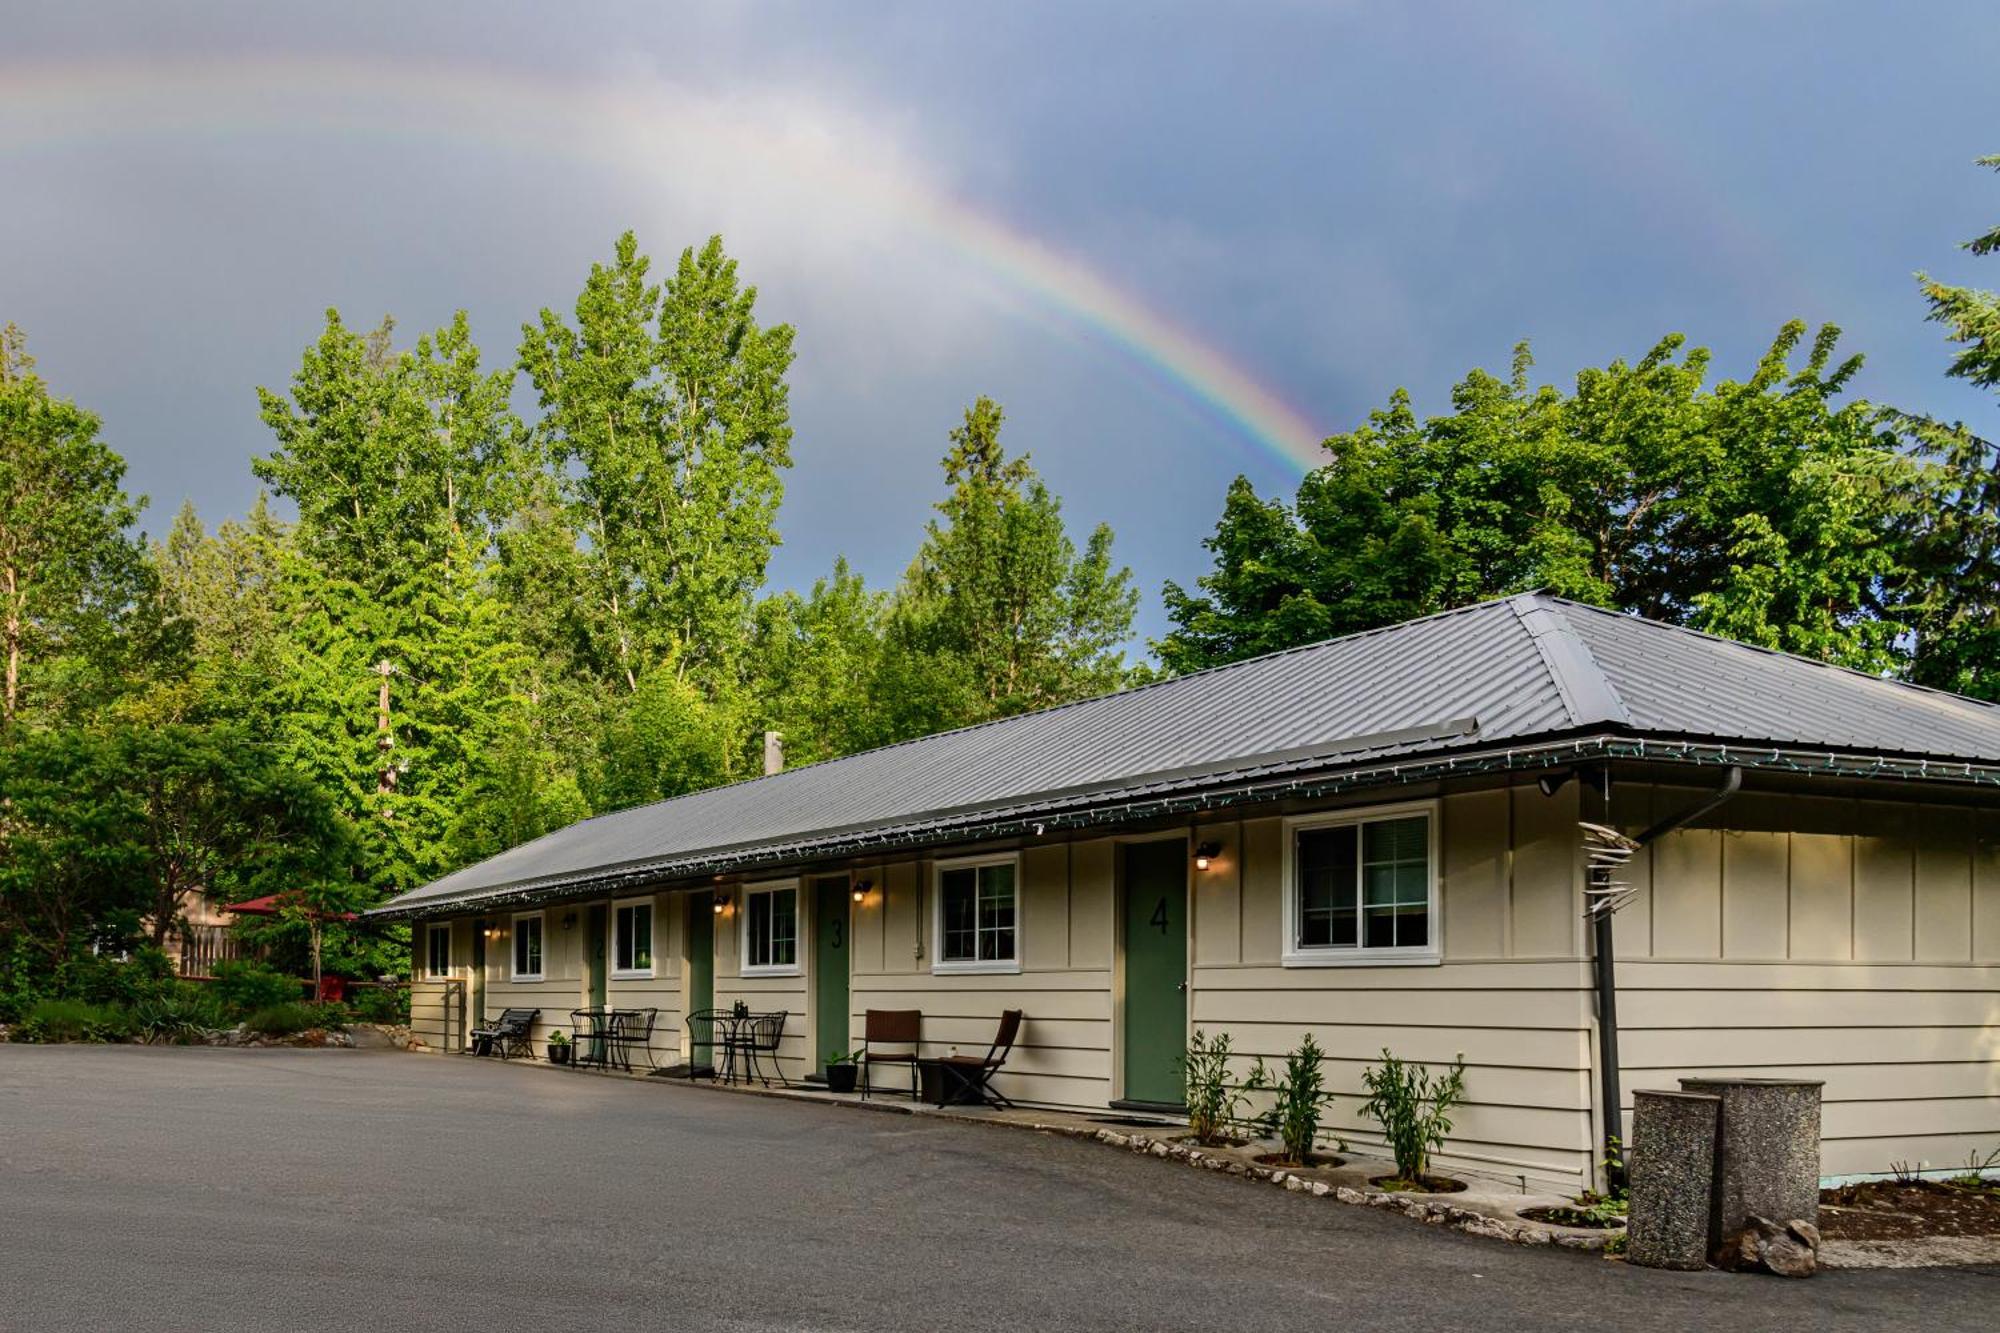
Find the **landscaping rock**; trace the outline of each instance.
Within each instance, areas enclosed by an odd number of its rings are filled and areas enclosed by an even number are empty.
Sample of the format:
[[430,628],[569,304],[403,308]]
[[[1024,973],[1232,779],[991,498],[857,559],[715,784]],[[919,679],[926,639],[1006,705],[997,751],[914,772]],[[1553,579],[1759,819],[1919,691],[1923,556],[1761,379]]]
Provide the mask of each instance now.
[[1710,1231],[1715,1171],[1715,1144],[1721,1100],[1718,1094],[1643,1090],[1634,1092],[1635,1115],[1631,1164],[1628,1260],[1636,1265],[1691,1272],[1707,1267],[1711,1246]]
[[1760,1216],[1750,1215],[1745,1225],[1726,1236],[1714,1255],[1715,1265],[1730,1271],[1765,1271],[1782,1277],[1801,1278],[1812,1276],[1817,1270],[1820,1235],[1817,1227],[1809,1222],[1795,1220],[1782,1225]]

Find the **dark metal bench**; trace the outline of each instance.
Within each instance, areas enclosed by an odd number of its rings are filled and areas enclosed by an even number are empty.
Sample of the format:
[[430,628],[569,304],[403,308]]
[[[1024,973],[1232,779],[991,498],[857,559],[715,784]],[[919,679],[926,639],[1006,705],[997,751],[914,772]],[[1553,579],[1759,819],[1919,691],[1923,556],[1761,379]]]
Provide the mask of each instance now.
[[539,1016],[541,1010],[508,1008],[502,1011],[498,1019],[483,1027],[473,1029],[470,1034],[475,1055],[497,1054],[504,1059],[518,1055],[532,1058],[531,1039],[532,1026]]

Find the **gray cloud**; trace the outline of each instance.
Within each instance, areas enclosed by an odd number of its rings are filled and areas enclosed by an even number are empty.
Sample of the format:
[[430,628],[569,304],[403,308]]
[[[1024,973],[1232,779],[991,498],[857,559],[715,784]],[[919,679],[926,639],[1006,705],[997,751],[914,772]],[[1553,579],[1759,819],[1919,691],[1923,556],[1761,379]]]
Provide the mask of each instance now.
[[1229,354],[1330,431],[1347,427],[1401,383],[1435,409],[1453,378],[1530,335],[1551,379],[1682,329],[1739,370],[1784,318],[1834,319],[1871,358],[1864,392],[1954,415],[1990,414],[1987,402],[1940,379],[1943,356],[1908,280],[1917,266],[1995,283],[1953,248],[2000,212],[2000,192],[1968,159],[2000,148],[1985,92],[1999,22],[1986,5],[1926,6],[1921,23],[1866,5],[1668,6],[1646,12],[1434,6],[1410,13],[1349,7],[1035,6],[980,12],[929,6],[597,7],[563,14],[540,6],[161,7],[11,5],[0,67],[0,316],[21,322],[57,387],[102,412],[160,526],[185,495],[212,517],[242,510],[255,491],[246,460],[266,446],[251,389],[284,382],[329,304],[361,322],[392,312],[409,334],[467,308],[491,360],[510,360],[521,321],[572,299],[589,263],[632,226],[659,262],[722,230],[773,318],[798,324],[797,453],[775,578],[802,584],[845,551],[875,580],[900,571],[933,499],[945,432],[971,396],[992,393],[1080,522],[1110,521],[1147,587],[1194,575],[1229,476],[1288,486],[1286,467],[1164,390],[1158,378],[965,246],[950,201],[1044,239]]

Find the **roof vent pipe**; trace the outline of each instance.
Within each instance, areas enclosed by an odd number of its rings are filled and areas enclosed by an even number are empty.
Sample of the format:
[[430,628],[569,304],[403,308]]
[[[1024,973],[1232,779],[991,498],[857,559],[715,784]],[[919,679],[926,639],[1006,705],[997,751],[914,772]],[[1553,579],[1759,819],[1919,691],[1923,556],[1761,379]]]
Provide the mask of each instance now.
[[763,773],[768,776],[780,772],[783,767],[782,737],[780,731],[768,730],[763,733]]

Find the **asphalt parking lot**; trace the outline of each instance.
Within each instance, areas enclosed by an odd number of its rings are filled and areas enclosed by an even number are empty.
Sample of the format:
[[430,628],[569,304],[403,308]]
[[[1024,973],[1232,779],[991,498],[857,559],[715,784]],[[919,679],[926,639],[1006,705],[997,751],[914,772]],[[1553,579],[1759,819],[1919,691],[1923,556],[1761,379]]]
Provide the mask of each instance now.
[[1969,1329],[1989,1327],[2000,1269],[1830,1273],[1810,1281],[1647,1272],[1573,1253],[1517,1248],[1048,1135],[480,1062],[388,1052],[0,1046],[0,1329],[320,1329],[1071,1329]]

